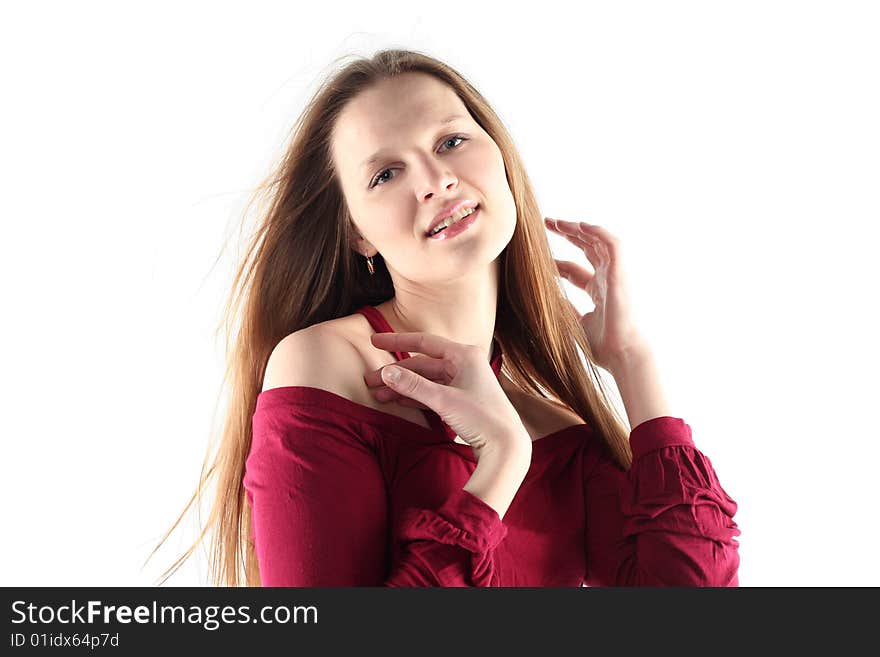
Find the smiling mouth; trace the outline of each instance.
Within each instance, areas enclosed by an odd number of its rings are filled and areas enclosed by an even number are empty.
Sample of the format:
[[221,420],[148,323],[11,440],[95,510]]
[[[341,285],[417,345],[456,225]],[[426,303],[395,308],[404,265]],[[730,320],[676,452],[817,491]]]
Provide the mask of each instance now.
[[458,217],[452,220],[450,216],[441,222],[430,232],[425,234],[430,238],[435,236],[473,214],[480,208],[479,203],[472,208],[468,208],[465,213],[459,212],[451,216]]

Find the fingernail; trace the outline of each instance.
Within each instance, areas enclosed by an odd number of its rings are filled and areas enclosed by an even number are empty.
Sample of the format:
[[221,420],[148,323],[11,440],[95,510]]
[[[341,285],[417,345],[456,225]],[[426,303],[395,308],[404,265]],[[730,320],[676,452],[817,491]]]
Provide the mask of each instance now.
[[391,366],[383,368],[383,378],[388,381],[394,383],[398,381],[400,377],[400,369],[396,367]]

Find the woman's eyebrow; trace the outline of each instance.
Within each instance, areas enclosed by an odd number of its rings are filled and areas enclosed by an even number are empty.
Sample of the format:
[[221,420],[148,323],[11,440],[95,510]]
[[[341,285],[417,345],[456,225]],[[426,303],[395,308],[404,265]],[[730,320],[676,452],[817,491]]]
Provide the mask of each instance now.
[[[383,153],[384,149],[381,149],[363,161],[359,167],[359,171],[373,164],[380,159]],[[454,114],[438,122],[437,126],[444,126],[450,124],[459,119],[465,119],[469,117],[461,114]]]

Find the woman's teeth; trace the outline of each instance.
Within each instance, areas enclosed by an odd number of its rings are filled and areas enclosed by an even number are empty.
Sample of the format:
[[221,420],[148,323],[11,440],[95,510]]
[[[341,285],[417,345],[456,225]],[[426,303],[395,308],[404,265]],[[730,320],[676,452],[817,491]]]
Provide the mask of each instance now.
[[470,208],[463,209],[447,218],[428,234],[432,236],[475,211],[476,207]]

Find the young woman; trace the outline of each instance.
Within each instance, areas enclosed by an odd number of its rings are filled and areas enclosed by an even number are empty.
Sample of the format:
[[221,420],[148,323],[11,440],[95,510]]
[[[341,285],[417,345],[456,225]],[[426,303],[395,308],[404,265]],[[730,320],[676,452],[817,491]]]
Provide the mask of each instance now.
[[[219,451],[189,505],[215,474],[218,487],[208,526],[174,569],[188,557],[209,528],[214,530],[211,570],[217,584],[284,586],[545,586],[613,585],[736,586],[739,561],[735,503],[723,490],[708,458],[695,447],[688,424],[668,412],[650,349],[629,311],[620,242],[599,225],[543,218],[512,139],[484,98],[456,70],[419,52],[390,50],[348,64],[321,87],[301,116],[283,161],[265,187],[270,203],[236,278],[229,311],[241,310],[228,372],[232,393]],[[581,247],[595,271],[552,257],[545,228]],[[581,318],[563,293],[558,275],[590,293],[597,308]],[[629,428],[610,403],[597,367],[613,375],[628,415]]]

